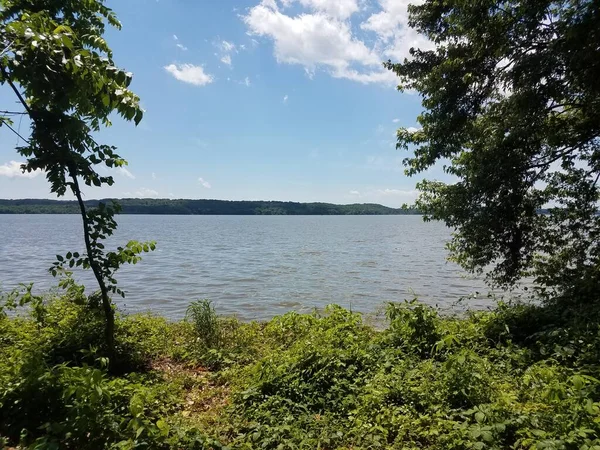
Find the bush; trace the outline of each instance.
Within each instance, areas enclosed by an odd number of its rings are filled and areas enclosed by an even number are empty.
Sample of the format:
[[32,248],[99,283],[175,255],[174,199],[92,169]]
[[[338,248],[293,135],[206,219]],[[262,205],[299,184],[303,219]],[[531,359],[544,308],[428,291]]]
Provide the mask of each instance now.
[[173,323],[150,315],[118,315],[116,330],[118,360],[107,362],[102,348],[89,347],[102,338],[95,307],[72,296],[45,298],[25,315],[0,315],[0,441],[4,446],[20,444],[34,448],[130,449],[229,448],[452,449],[593,449],[600,445],[599,314],[591,306],[567,313],[551,306],[501,305],[494,311],[474,313],[461,318],[442,316],[432,308],[413,302],[389,306],[390,327],[380,332],[364,324],[360,315],[332,305],[322,314],[287,314],[263,324],[218,317],[210,302],[195,302],[184,322]]

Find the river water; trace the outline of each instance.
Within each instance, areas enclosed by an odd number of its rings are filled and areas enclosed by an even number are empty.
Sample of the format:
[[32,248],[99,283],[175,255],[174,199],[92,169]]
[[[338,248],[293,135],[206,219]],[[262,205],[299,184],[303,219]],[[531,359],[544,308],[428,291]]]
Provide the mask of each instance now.
[[[117,277],[128,297],[116,300],[120,308],[129,312],[149,310],[173,318],[182,317],[190,301],[206,298],[213,301],[219,313],[238,316],[242,320],[266,319],[290,310],[305,312],[333,303],[365,313],[379,312],[387,302],[405,300],[417,295],[420,300],[444,308],[485,308],[493,304],[486,296],[489,290],[481,280],[465,274],[455,264],[447,262],[445,244],[450,238],[450,230],[440,223],[424,223],[420,216],[156,216],[127,215],[118,217],[119,229],[111,244],[120,245],[131,239],[157,241],[157,250],[149,254],[138,265],[123,268]],[[44,292],[56,285],[56,281],[47,271],[58,253],[83,250],[80,218],[75,215],[0,215],[0,286],[5,291],[20,283],[34,282],[35,291]],[[92,278],[88,272],[76,271],[76,279],[93,289]],[[456,306],[458,299],[480,293]]]

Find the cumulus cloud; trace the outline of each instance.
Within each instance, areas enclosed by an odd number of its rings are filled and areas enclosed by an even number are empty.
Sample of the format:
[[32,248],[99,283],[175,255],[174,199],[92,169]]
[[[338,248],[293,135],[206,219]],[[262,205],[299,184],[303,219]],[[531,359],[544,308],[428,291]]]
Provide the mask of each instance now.
[[130,192],[125,192],[122,194],[126,197],[145,198],[155,198],[159,196],[159,193],[155,190],[143,187],[132,193]]
[[21,169],[22,162],[10,161],[10,162],[0,165],[0,176],[4,176],[10,178],[34,178],[42,173],[42,171],[38,170],[30,172],[23,172]]
[[201,185],[205,188],[210,189],[212,187],[210,183],[202,178],[203,177],[199,177],[198,180]]
[[203,67],[190,64],[172,64],[164,67],[165,70],[178,80],[187,83],[197,86],[204,86],[213,82],[214,80],[213,76],[205,72]]
[[[251,8],[243,19],[251,35],[266,37],[272,41],[275,59],[281,63],[301,65],[310,78],[321,68],[335,78],[342,78],[366,84],[372,83],[393,84],[397,82],[396,74],[382,68],[381,62],[388,59],[401,60],[409,55],[410,47],[431,48],[432,44],[425,38],[409,27],[407,7],[409,3],[419,3],[423,0],[373,0],[369,5],[376,8],[369,16],[359,14],[364,1],[360,0],[264,0]],[[298,5],[302,13],[296,14]]]
[[314,72],[318,66],[324,66],[333,76],[342,77],[352,72],[351,64],[356,63],[374,67],[380,64],[380,58],[362,42],[354,38],[348,23],[331,18],[323,14],[304,14],[294,17],[289,16],[264,4],[261,4],[252,8],[244,20],[252,33],[256,35],[269,37],[273,40],[275,56],[278,62],[303,65],[308,72]]
[[424,0],[378,0],[381,10],[369,16],[367,20],[360,25],[361,29],[374,32],[379,42],[383,47],[382,53],[385,57],[400,60],[409,57],[409,52],[411,47],[426,49],[433,48],[433,44],[424,36],[419,34],[413,29],[408,26],[408,12],[407,8],[409,4],[421,4]]
[[[314,11],[326,14],[339,19],[346,19],[359,10],[359,6],[357,0],[298,0],[302,5]],[[288,0],[283,3],[289,4],[293,1]]]

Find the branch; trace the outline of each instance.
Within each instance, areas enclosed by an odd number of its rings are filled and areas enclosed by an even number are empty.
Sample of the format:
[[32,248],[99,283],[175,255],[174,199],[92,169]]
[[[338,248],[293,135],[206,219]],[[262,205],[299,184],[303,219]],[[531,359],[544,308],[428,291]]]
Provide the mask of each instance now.
[[580,147],[572,147],[567,150],[563,152],[560,153],[551,159],[547,161],[541,162],[538,163],[539,159],[533,162],[536,163],[531,165],[527,168],[527,170],[546,167],[562,158],[562,157],[566,156],[579,148]]
[[2,51],[1,53],[0,51],[0,56],[4,55],[4,53],[8,51],[12,45],[14,41],[11,41]]
[[4,77],[11,87],[17,96],[19,100],[26,110],[29,115],[32,119],[35,119],[33,113],[33,112],[29,106],[26,102],[22,95],[16,87],[14,83],[8,77],[4,69],[2,69],[2,72]]
[[0,117],[0,121],[6,126],[16,135],[22,140],[28,144],[30,144],[30,142],[19,134],[4,118]]

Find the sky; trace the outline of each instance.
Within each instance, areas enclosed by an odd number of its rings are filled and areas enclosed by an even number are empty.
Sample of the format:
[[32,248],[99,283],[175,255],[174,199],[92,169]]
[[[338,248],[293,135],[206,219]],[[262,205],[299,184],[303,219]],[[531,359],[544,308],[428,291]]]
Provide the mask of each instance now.
[[[116,118],[112,126],[97,135],[100,142],[118,146],[118,153],[130,162],[126,168],[114,172],[115,186],[85,189],[86,198],[125,197],[172,198],[203,198],[237,200],[275,200],[309,202],[358,203],[373,202],[395,207],[415,200],[415,185],[421,177],[406,178],[401,161],[411,154],[395,148],[395,134],[398,127],[418,127],[416,119],[422,109],[418,94],[397,92],[395,75],[382,67],[382,60],[402,61],[412,46],[425,48],[432,44],[407,26],[407,0],[109,0],[106,5],[114,9],[123,25],[122,31],[108,30],[106,35],[117,65],[135,74],[131,89],[139,95],[146,115],[139,126]],[[22,174],[18,168],[23,159],[14,151],[19,139],[5,127],[0,127],[0,198],[54,198],[43,173]],[[14,97],[4,88],[0,92],[0,109],[16,109]],[[444,179],[442,168],[433,168],[423,175],[430,179]],[[26,120],[14,124],[25,138],[30,128]]]

